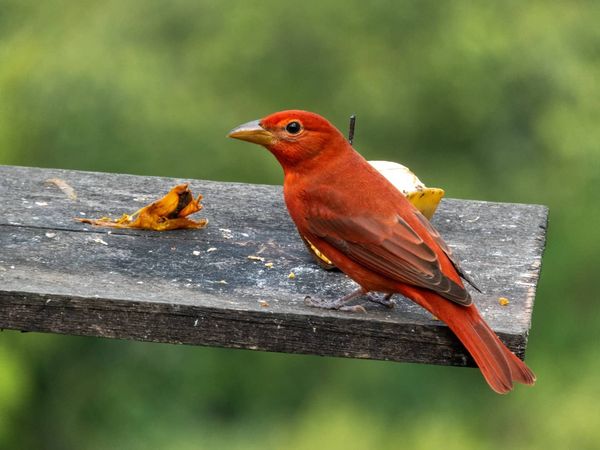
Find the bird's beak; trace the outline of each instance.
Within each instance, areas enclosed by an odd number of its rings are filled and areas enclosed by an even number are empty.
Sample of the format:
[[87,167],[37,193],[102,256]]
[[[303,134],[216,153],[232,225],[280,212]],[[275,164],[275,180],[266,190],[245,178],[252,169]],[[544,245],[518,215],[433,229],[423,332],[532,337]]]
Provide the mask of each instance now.
[[275,138],[273,134],[262,127],[257,119],[255,120],[241,125],[233,129],[228,133],[228,137],[234,138],[266,146],[272,144]]

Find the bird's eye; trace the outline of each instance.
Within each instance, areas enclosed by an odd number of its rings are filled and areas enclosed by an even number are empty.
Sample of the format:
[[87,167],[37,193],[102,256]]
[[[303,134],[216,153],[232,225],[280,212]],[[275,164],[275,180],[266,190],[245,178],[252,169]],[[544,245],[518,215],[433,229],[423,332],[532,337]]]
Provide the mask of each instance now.
[[301,131],[302,127],[300,123],[296,121],[292,121],[286,125],[285,130],[290,134],[297,134]]

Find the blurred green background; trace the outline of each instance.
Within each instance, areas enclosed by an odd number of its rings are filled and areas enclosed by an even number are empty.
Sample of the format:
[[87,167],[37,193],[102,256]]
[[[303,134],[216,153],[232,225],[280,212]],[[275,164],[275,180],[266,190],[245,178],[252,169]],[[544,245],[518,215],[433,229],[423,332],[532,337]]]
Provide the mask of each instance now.
[[600,268],[600,209],[597,202],[600,173],[600,1],[471,2],[467,1],[351,1],[253,2],[176,0],[64,1],[0,0],[0,163],[278,184],[283,177],[274,157],[259,148],[224,139],[231,127],[281,109],[302,108],[321,113],[345,131],[350,113],[359,115],[355,145],[367,158],[405,162],[428,184],[445,187],[448,197],[545,204],[550,207],[550,229],[528,351],[528,362],[538,375],[538,385],[501,397],[490,392],[477,370],[128,342],[4,331],[0,336],[0,449],[316,449],[428,449],[600,449],[600,317],[595,279]]

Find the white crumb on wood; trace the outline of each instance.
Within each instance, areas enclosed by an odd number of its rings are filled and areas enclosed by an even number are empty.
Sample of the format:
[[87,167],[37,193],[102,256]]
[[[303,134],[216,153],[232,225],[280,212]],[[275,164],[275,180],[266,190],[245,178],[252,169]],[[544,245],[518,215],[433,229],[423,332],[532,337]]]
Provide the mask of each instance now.
[[97,237],[90,240],[93,242],[98,243],[103,245],[108,246],[108,243],[101,238],[99,237]]

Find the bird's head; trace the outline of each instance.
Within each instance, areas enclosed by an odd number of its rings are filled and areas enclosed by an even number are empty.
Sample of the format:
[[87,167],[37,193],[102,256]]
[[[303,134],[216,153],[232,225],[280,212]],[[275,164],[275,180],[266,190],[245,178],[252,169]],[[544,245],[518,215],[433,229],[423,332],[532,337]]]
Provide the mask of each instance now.
[[274,154],[284,168],[289,169],[300,164],[319,158],[326,157],[343,151],[346,147],[350,147],[342,133],[323,117],[310,112],[299,110],[289,110],[275,113],[261,119],[246,123],[235,128],[229,132],[228,136],[234,138],[262,145]]

